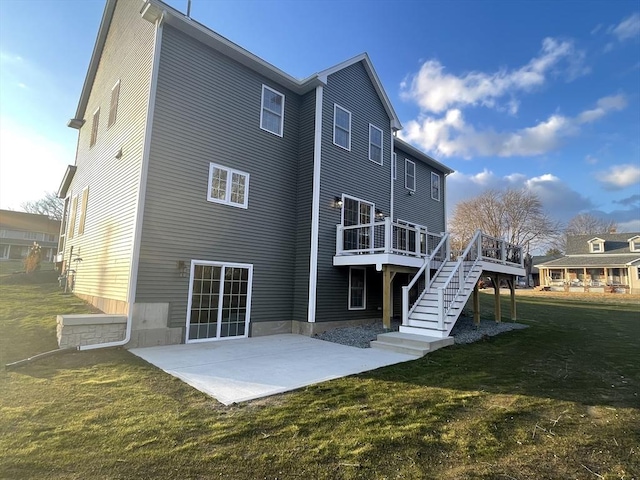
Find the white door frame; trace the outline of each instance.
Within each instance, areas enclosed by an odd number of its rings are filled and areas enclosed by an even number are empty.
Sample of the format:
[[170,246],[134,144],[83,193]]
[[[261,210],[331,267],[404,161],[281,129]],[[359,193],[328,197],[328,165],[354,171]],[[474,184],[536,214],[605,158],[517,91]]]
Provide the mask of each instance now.
[[[189,284],[188,297],[185,338],[185,343],[198,343],[210,341],[214,341],[227,340],[241,338],[247,338],[249,333],[250,322],[252,287],[253,264],[199,260],[192,259],[191,263]],[[223,272],[225,267],[235,267],[248,269],[248,278],[246,303],[245,326],[244,334],[234,336],[220,337],[222,308],[223,295],[219,295],[218,315],[216,336],[211,338],[191,339],[189,337],[191,311],[192,303],[194,274],[196,265],[223,267]],[[224,276],[221,272],[221,287],[223,293],[224,291]]]

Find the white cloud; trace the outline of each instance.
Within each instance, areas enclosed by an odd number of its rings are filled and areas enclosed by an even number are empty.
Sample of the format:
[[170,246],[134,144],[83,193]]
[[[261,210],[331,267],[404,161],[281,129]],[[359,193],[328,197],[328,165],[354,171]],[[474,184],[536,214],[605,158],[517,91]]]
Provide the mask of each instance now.
[[635,184],[640,183],[640,166],[629,164],[624,164],[622,165],[615,165],[609,168],[607,171],[599,172],[598,180],[603,183],[604,187],[609,190],[619,190]]
[[598,158],[595,157],[591,155],[587,155],[585,158],[585,162],[590,165],[594,165],[599,162]]
[[455,205],[461,201],[472,198],[489,189],[502,189],[506,188],[525,189],[536,194],[542,203],[543,207],[553,218],[565,222],[580,212],[588,210],[594,207],[590,199],[577,192],[559,178],[549,173],[530,178],[520,172],[502,176],[497,175],[489,170],[485,169],[477,174],[467,174],[460,172],[456,172],[447,177],[448,207],[450,214],[454,211]]
[[[402,99],[415,101],[424,112],[440,113],[453,107],[472,106],[481,106],[498,109],[498,99],[521,91],[529,92],[545,83],[548,75],[556,69],[563,61],[566,65],[564,73],[569,81],[589,71],[583,66],[584,52],[576,49],[572,41],[544,38],[539,55],[520,68],[512,70],[502,68],[493,73],[471,72],[458,76],[445,72],[445,67],[437,60],[429,60],[424,63],[417,74],[411,76],[401,83],[401,95]],[[513,114],[517,111],[519,103],[512,97],[507,103],[507,109]]]
[[405,123],[406,128],[400,132],[402,138],[423,148],[442,156],[460,156],[468,159],[474,156],[496,156],[503,157],[540,155],[559,148],[566,138],[579,133],[581,125],[596,121],[610,112],[620,110],[628,103],[622,94],[600,98],[597,102],[595,108],[583,111],[575,117],[571,117],[555,114],[533,126],[510,132],[497,132],[491,129],[479,131],[465,122],[462,112],[457,109],[448,110],[443,117],[426,116]]
[[621,42],[635,38],[640,38],[640,13],[636,12],[621,21],[618,25],[609,27],[611,28],[607,31],[613,35]]

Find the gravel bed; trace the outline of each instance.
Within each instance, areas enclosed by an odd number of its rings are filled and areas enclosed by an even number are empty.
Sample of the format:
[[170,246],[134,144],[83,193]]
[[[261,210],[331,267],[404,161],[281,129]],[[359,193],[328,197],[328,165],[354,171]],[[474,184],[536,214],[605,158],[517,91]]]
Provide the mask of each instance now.
[[[370,348],[370,342],[376,339],[378,334],[386,333],[389,331],[398,331],[400,325],[400,321],[392,321],[391,330],[385,330],[381,323],[368,324],[351,327],[346,327],[334,329],[323,333],[314,335],[314,338],[350,346],[361,348]],[[475,342],[485,337],[497,335],[508,331],[527,328],[527,325],[510,322],[497,323],[492,320],[481,319],[480,326],[474,326],[472,317],[461,316],[458,320],[451,333],[455,340],[455,344],[466,344]]]

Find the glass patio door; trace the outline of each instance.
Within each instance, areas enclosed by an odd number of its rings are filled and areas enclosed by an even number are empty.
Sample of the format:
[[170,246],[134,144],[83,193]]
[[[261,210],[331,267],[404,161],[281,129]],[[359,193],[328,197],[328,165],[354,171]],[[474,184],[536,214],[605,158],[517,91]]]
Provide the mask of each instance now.
[[191,268],[190,289],[187,318],[187,343],[233,337],[244,337],[248,336],[252,274],[252,265],[240,264],[226,264],[214,262],[200,262],[194,261]]
[[347,227],[352,226],[360,226],[357,228],[344,229],[344,243],[343,245],[345,250],[365,250],[371,248],[372,229],[373,227],[372,222],[374,211],[374,204],[345,196],[343,204],[342,220],[343,226]]

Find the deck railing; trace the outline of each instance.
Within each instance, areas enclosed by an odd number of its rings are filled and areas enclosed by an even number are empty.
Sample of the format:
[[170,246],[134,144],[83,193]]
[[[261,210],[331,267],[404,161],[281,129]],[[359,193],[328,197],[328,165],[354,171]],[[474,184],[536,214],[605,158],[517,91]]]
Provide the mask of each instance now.
[[404,255],[425,258],[435,249],[442,239],[442,234],[430,232],[424,227],[402,222],[392,222],[389,216],[382,221],[374,222],[369,224],[346,226],[340,224],[336,226],[336,255],[347,255],[383,253]]

